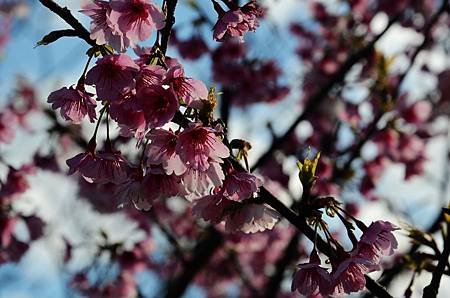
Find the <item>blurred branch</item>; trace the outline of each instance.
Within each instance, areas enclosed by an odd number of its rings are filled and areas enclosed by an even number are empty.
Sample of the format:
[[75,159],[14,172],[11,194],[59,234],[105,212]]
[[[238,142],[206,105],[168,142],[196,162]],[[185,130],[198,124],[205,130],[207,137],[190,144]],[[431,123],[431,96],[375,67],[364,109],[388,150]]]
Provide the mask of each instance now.
[[327,96],[334,86],[340,83],[344,80],[347,73],[351,68],[363,58],[368,56],[374,48],[375,43],[380,39],[399,18],[401,14],[398,14],[391,19],[384,30],[376,36],[374,37],[372,41],[349,57],[341,66],[339,70],[333,74],[327,82],[314,94],[310,97],[304,110],[284,133],[283,135],[273,140],[269,149],[263,154],[261,156],[252,167],[252,171],[253,171],[265,163],[272,155],[275,151],[282,147],[283,144],[288,140],[290,135],[294,132],[299,123],[311,115],[320,104]]

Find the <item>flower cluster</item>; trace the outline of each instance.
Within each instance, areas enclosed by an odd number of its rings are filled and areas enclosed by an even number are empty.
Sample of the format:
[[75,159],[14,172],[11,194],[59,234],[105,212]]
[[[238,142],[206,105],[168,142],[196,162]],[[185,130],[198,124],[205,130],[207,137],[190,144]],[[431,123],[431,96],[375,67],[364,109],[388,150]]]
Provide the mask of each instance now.
[[253,0],[241,7],[236,7],[226,12],[215,2],[215,8],[219,15],[219,18],[214,27],[214,39],[217,41],[224,41],[233,38],[237,38],[242,42],[244,41],[243,37],[246,32],[251,31],[255,31],[259,25],[258,18],[264,16],[264,10],[258,6],[255,0]]
[[127,47],[136,45],[140,41],[146,40],[150,37],[152,30],[156,29],[158,30],[163,28],[165,24],[165,18],[160,8],[150,0],[114,0],[110,1],[96,0],[89,2],[80,11],[92,19],[91,24],[91,38],[95,40],[99,45],[108,44],[114,47],[117,51],[124,52]]
[[299,270],[295,274],[292,284],[292,291],[297,291],[301,294],[307,296],[317,295],[328,296],[326,295],[340,296],[363,290],[365,286],[366,282],[364,274],[380,269],[380,261],[382,256],[388,256],[392,255],[397,247],[397,242],[392,232],[398,229],[389,222],[383,221],[376,221],[371,224],[363,234],[353,250],[342,258],[331,259],[333,270],[331,273],[321,266],[321,262],[316,250],[311,251],[310,262],[298,265]]

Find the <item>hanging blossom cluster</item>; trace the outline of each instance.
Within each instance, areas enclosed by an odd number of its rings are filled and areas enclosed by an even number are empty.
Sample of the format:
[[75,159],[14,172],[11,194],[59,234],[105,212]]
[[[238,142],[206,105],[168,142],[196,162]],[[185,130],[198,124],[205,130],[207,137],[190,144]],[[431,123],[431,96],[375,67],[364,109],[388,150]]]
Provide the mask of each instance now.
[[324,296],[330,295],[337,296],[358,292],[364,289],[366,282],[364,274],[371,272],[380,270],[380,261],[382,256],[388,256],[392,255],[397,247],[397,242],[391,231],[399,229],[389,222],[381,221],[376,221],[366,228],[356,246],[351,252],[342,254],[342,256],[335,259],[331,259],[332,273],[322,267],[320,258],[315,248],[311,253],[309,263],[298,264],[298,269],[293,278],[292,287],[292,291],[297,291],[301,294],[307,296],[321,295]]
[[[97,60],[95,66],[85,71],[76,85],[62,88],[50,94],[48,100],[54,110],[59,109],[62,118],[78,125],[85,118],[98,125],[85,151],[68,160],[69,174],[78,173],[89,183],[115,185],[115,195],[123,202],[133,202],[138,209],[149,210],[155,200],[178,196],[193,202],[193,213],[206,220],[216,223],[225,222],[228,231],[254,232],[272,228],[278,219],[278,215],[273,209],[253,200],[262,184],[261,180],[239,167],[235,166],[230,154],[230,147],[224,144],[223,125],[211,117],[216,103],[214,91],[209,91],[203,82],[186,76],[183,66],[174,58],[159,56],[156,46],[152,48],[134,48],[138,57],[134,60],[125,53],[110,53]],[[123,46],[148,38],[152,29],[160,29],[164,24],[164,19],[154,4],[148,1],[93,1],[81,11],[92,18],[91,35],[100,44],[107,42],[113,44],[120,36],[121,46],[115,49],[119,51],[125,50]],[[99,150],[96,142],[98,129],[104,115],[117,123],[122,137],[135,138],[143,153],[140,161],[133,163],[115,149],[109,135],[109,120],[107,124],[107,138],[104,148]],[[95,89],[95,94],[86,91],[86,85]],[[173,118],[177,115],[186,120],[181,123]],[[100,102],[103,106],[98,115],[96,108]],[[178,129],[169,128],[175,123],[179,125]]]
[[[116,198],[124,205],[131,202],[139,210],[149,211],[156,203],[180,196],[190,202],[192,215],[214,224],[224,223],[224,229],[229,232],[239,231],[253,233],[273,228],[282,213],[262,197],[263,181],[249,171],[247,156],[251,146],[243,140],[227,140],[226,126],[213,116],[217,101],[214,88],[209,88],[201,81],[188,77],[180,62],[162,53],[159,35],[153,47],[139,47],[138,43],[149,38],[153,30],[161,30],[170,24],[161,9],[150,0],[114,0],[108,1],[92,0],[80,11],[91,18],[91,37],[98,45],[88,51],[89,61],[77,84],[52,92],[47,99],[54,110],[58,110],[62,118],[74,124],[79,124],[86,119],[97,126],[84,151],[66,161],[70,174],[78,173],[86,182],[103,187],[111,187]],[[392,232],[398,228],[388,222],[377,221],[367,227],[342,208],[333,197],[318,197],[312,190],[317,181],[316,170],[319,160],[318,154],[314,160],[306,159],[299,165],[303,196],[294,209],[299,210],[298,218],[303,217],[316,228],[316,239],[309,263],[300,265],[292,284],[292,290],[305,295],[343,295],[362,290],[365,286],[365,274],[380,269],[381,256],[392,255],[397,244]],[[246,32],[255,30],[258,25],[257,18],[263,16],[263,11],[254,0],[240,7],[226,1],[229,11],[225,12],[219,4],[212,1],[220,19],[214,27],[214,39],[225,42],[212,54],[218,60],[213,69],[215,80],[225,85],[232,85],[239,76],[243,85],[233,90],[236,102],[277,101],[289,91],[278,85],[276,80],[280,72],[272,62],[257,63],[243,59],[246,50],[234,40],[242,41]],[[353,251],[346,252],[328,229],[320,209],[325,209],[328,216],[338,216],[343,223],[353,244]],[[112,122],[118,127],[120,138],[136,140],[140,158],[135,160],[117,151],[116,140],[111,140],[109,133]],[[322,267],[316,246],[318,240],[321,251],[326,250],[332,267],[331,272]],[[333,180],[331,160],[324,159],[321,174],[325,179]],[[97,145],[97,135],[103,120],[106,120],[106,140],[103,146]],[[348,219],[352,219],[363,234],[358,242],[353,232],[354,228]],[[134,59],[124,52],[131,46],[138,57]],[[93,67],[89,69],[90,59],[101,55]],[[319,227],[328,242],[323,241],[318,232]],[[318,193],[330,193],[326,187]],[[246,170],[239,162],[243,157]],[[252,101],[251,94],[259,98]],[[242,63],[250,65],[243,69]]]

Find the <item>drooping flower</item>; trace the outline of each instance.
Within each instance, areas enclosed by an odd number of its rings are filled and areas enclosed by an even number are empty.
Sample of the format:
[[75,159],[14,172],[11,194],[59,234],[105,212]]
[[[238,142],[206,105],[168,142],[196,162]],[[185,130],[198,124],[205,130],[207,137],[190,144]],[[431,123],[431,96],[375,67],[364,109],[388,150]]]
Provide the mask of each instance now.
[[228,199],[237,201],[241,201],[247,199],[251,197],[253,193],[257,192],[259,187],[262,186],[262,181],[255,176],[249,173],[244,171],[239,171],[233,170],[227,174],[223,186],[224,194]]
[[155,129],[150,132],[147,136],[150,141],[146,149],[147,161],[148,165],[161,165],[165,172],[165,173],[169,175],[174,174],[178,176],[183,174],[186,172],[187,168],[181,160],[179,156],[176,152],[176,146],[178,139],[177,135],[170,130],[169,131],[162,129]]
[[308,297],[313,296],[320,294],[324,296],[328,295],[330,288],[331,277],[327,270],[321,267],[321,262],[317,253],[314,249],[311,253],[309,263],[299,264],[298,266],[299,270],[294,275],[291,287],[291,291],[298,291],[299,293]]
[[127,137],[131,137],[133,136],[138,139],[142,139],[145,135],[146,123],[143,111],[142,111],[134,98],[130,99],[120,103],[110,104],[109,111],[111,118],[115,120],[118,124],[120,128],[120,135]]
[[331,293],[334,296],[340,296],[352,293],[353,292],[358,292],[364,289],[366,282],[365,277],[365,273],[369,272],[370,263],[367,259],[349,257],[341,262],[333,272],[332,274]]
[[109,1],[97,0],[92,0],[92,2],[88,2],[82,6],[82,10],[80,12],[88,16],[92,19],[90,27],[90,37],[95,40],[97,44],[101,45],[105,44],[109,44],[115,49],[120,52],[124,52],[126,48],[130,46],[130,40],[126,36],[116,29],[113,23],[109,19],[111,11],[111,7]]
[[198,123],[196,123],[187,128],[182,132],[180,134],[176,149],[177,153],[179,154],[182,161],[190,168],[196,170],[205,171],[211,166],[211,161],[220,162],[222,158],[227,158],[230,154],[229,150],[216,135],[214,129],[209,127],[205,127]]
[[95,154],[89,151],[81,153],[66,161],[66,162],[69,167],[69,174],[79,172],[86,181],[92,183],[104,184],[107,183],[122,184],[128,177],[129,164],[119,152],[114,152],[111,150],[97,152]]
[[191,195],[186,197],[189,201],[199,196],[205,195],[209,191],[212,186],[215,187],[222,185],[222,182],[225,178],[225,176],[219,162],[210,159],[208,161],[209,167],[204,171],[196,169],[187,165],[187,171],[183,174],[182,179],[186,192]]
[[80,124],[86,115],[89,117],[90,122],[94,122],[96,118],[96,114],[95,110],[96,104],[95,100],[93,100],[90,94],[84,90],[84,87],[78,86],[72,86],[68,88],[64,87],[51,93],[48,98],[47,102],[52,104],[52,108],[55,110],[59,108],[61,116],[66,120],[71,121],[76,124]]
[[98,99],[107,100],[111,102],[120,101],[123,95],[132,90],[135,86],[135,77],[140,68],[127,54],[115,54],[113,55],[109,55],[97,60],[96,64],[97,65],[90,69],[86,76],[86,84],[91,85],[95,85]]
[[153,30],[159,30],[163,28],[165,24],[165,18],[160,8],[150,0],[112,0],[110,3],[112,10],[110,15],[110,19],[112,23],[117,25],[119,30],[134,43],[145,40],[149,38]]
[[274,210],[262,204],[249,204],[245,203],[239,203],[238,208],[231,208],[227,213],[227,217],[225,220],[225,228],[227,232],[241,231],[245,233],[254,233],[272,229],[279,219],[279,214]]
[[173,89],[177,96],[179,100],[183,100],[187,106],[194,108],[201,109],[203,105],[202,99],[207,99],[208,95],[208,90],[206,86],[202,81],[189,78],[185,77],[184,69],[180,63],[175,59],[170,59],[168,63],[169,67],[165,76],[163,83],[170,85]]
[[369,271],[379,270],[380,257],[384,256],[389,256],[393,254],[398,245],[397,241],[391,231],[399,230],[396,226],[389,222],[385,221],[374,221],[368,228],[361,237],[354,252],[351,252],[353,256],[367,260],[371,264],[367,264]]
[[162,83],[164,76],[166,72],[163,67],[162,67],[158,65],[141,65],[140,70],[136,78],[136,88],[138,91],[143,88],[147,87],[151,87],[155,85],[162,85]]
[[259,25],[258,18],[263,16],[264,12],[257,4],[256,1],[252,0],[246,4],[242,7],[230,10],[226,12],[221,12],[218,20],[214,27],[214,32],[213,36],[216,41],[224,41],[229,39],[233,37],[237,37],[240,41],[244,41],[243,37],[246,32],[251,31],[255,31]]
[[151,86],[140,89],[136,95],[137,101],[143,111],[147,126],[148,130],[149,129],[160,127],[169,122],[174,116],[179,106],[178,102],[173,92],[170,88],[166,89],[161,86],[157,85]]

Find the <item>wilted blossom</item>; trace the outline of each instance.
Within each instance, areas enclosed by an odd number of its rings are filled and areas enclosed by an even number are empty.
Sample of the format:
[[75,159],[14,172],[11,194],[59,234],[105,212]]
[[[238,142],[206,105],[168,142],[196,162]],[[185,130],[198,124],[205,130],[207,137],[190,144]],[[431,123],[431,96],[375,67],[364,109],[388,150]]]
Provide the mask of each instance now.
[[216,135],[215,129],[209,127],[205,127],[198,123],[191,125],[180,133],[176,149],[181,159],[188,167],[196,170],[205,171],[210,167],[211,161],[220,162],[222,158],[227,158],[230,154],[229,150]]
[[109,1],[97,0],[92,0],[92,2],[88,2],[83,5],[80,12],[88,16],[92,19],[90,27],[90,37],[95,40],[97,44],[101,45],[105,44],[109,44],[115,49],[120,52],[124,52],[129,45],[130,47],[130,40],[123,33],[118,30],[117,26],[110,21],[111,7]]
[[129,164],[119,152],[114,152],[111,150],[95,153],[89,151],[81,153],[66,161],[66,162],[69,167],[69,175],[79,171],[82,176],[87,182],[100,184],[111,183],[118,184],[122,183],[127,179],[129,167]]
[[149,87],[143,88],[137,93],[136,98],[139,105],[143,112],[146,121],[146,125],[148,129],[160,127],[169,122],[174,116],[179,107],[179,105],[174,93],[170,88],[166,89],[161,86],[155,85]]
[[327,270],[321,267],[321,262],[319,257],[315,249],[311,253],[309,263],[299,264],[298,266],[299,270],[294,275],[291,287],[291,291],[298,291],[299,293],[308,297],[313,296],[320,294],[326,296],[329,291],[330,287],[331,277]]
[[208,95],[208,89],[202,81],[189,78],[185,78],[184,70],[181,64],[175,59],[170,59],[169,64],[169,69],[168,69],[163,82],[168,85],[171,85],[177,96],[179,100],[183,100],[187,106],[194,108],[200,109],[203,105],[202,99],[207,99]]
[[243,37],[246,32],[251,31],[255,31],[259,25],[258,18],[263,16],[264,12],[258,5],[256,1],[252,0],[243,6],[226,12],[219,12],[220,15],[218,20],[214,27],[214,32],[213,36],[215,40],[219,41],[223,41],[229,39],[233,37],[238,37],[243,43]]
[[160,8],[150,0],[112,0],[110,3],[111,7],[110,20],[114,25],[116,25],[121,32],[134,43],[140,41],[144,41],[149,38],[153,30],[159,30],[163,28],[165,24],[165,18]]
[[176,146],[178,139],[177,135],[170,130],[159,129],[155,129],[150,132],[147,136],[150,141],[146,149],[147,161],[148,165],[161,165],[165,172],[165,173],[169,175],[174,174],[178,176],[186,172],[187,168],[185,164],[181,161],[180,157],[176,151]]
[[107,100],[111,102],[120,101],[123,95],[132,90],[135,86],[135,77],[140,68],[127,54],[115,54],[113,55],[109,55],[97,60],[96,64],[87,74],[85,83],[89,85],[95,85],[98,99]]
[[0,113],[0,143],[10,143],[13,139],[15,135],[14,126],[17,124],[18,120],[17,116],[11,111],[8,109],[6,109],[1,112]]
[[47,102],[52,104],[52,108],[55,110],[59,108],[61,116],[66,120],[71,121],[76,124],[80,124],[86,115],[89,117],[90,122],[94,122],[96,118],[96,111],[95,113],[96,102],[91,98],[91,94],[87,93],[84,89],[84,87],[78,85],[77,87],[72,86],[68,88],[64,87],[58,90],[51,93],[48,98]]

